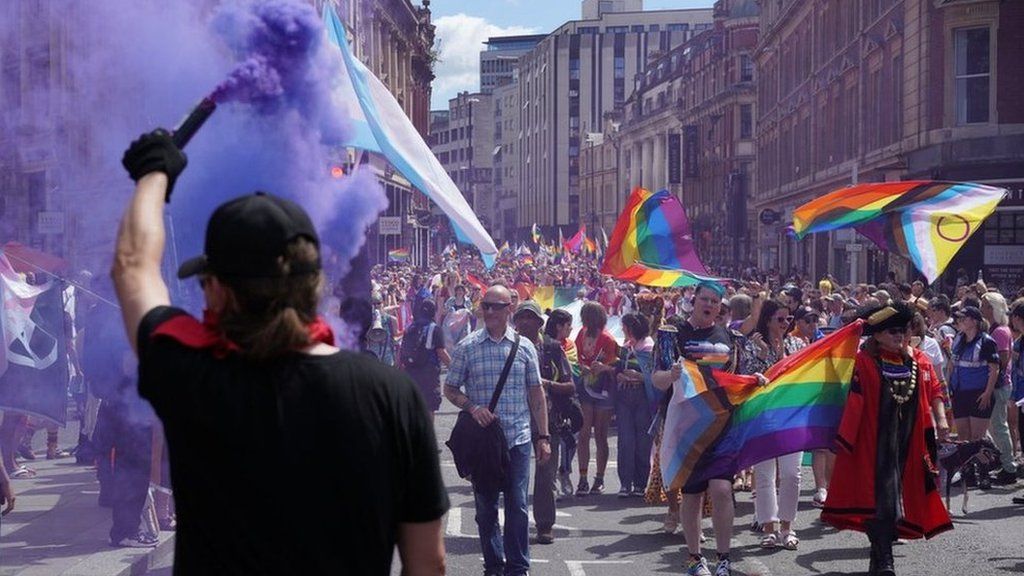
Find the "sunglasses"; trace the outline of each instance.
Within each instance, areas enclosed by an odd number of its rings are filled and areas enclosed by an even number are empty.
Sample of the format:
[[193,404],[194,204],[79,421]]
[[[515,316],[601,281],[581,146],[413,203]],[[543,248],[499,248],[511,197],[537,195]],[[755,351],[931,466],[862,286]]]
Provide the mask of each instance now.
[[504,309],[511,305],[511,302],[482,302],[481,305],[484,311],[499,311]]

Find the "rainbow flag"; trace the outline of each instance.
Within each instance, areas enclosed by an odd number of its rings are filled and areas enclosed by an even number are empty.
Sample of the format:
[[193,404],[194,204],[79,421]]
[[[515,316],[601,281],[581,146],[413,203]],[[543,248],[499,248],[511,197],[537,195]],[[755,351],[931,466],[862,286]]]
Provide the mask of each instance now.
[[566,252],[574,253],[579,252],[582,247],[584,246],[586,237],[586,226],[582,224],[577,233],[573,237],[566,241],[564,241],[564,247]]
[[551,309],[562,308],[574,302],[580,286],[561,287],[547,286],[538,286],[533,290],[532,297],[538,304],[542,310]]
[[409,260],[410,254],[409,250],[405,248],[399,248],[401,249],[389,250],[388,253],[388,260],[392,262],[405,262]]
[[660,455],[664,483],[674,489],[689,483],[732,474],[765,460],[796,452],[831,447],[840,422],[851,380],[863,322],[858,320],[773,366],[765,375],[769,380],[768,386],[758,386],[755,377],[731,374],[699,366],[693,362],[685,361],[682,376],[675,384],[666,417],[665,428]]
[[487,291],[488,286],[483,280],[479,278],[475,275],[471,273],[467,273],[465,277],[466,282],[477,288],[482,291]]
[[804,204],[794,211],[793,234],[799,239],[811,233],[853,227],[883,250],[894,252],[908,258],[930,283],[939,276],[960,249],[994,210],[1007,193],[1005,189],[978,184],[929,181],[905,181],[862,184],[838,190]]
[[677,198],[666,190],[654,193],[639,187],[632,192],[625,208],[619,217],[608,245],[601,268],[601,272],[621,279],[648,286],[673,287],[692,285],[711,277],[697,255],[685,210]]
[[584,237],[584,244],[588,253],[595,254],[597,251],[597,246],[595,242],[588,237]]

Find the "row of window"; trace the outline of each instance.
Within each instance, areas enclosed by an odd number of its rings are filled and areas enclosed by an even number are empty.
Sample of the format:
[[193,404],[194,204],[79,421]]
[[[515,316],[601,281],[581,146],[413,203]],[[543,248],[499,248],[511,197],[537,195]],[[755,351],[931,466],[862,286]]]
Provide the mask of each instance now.
[[447,164],[451,162],[455,162],[468,161],[472,160],[474,156],[472,148],[467,147],[449,151],[437,152],[436,155],[439,161],[443,164]]
[[[662,31],[662,25],[658,24],[651,24],[646,26],[642,25],[622,26],[606,26],[603,33],[610,34],[643,33],[645,32],[654,33]],[[671,23],[664,26],[664,30],[668,32],[688,32],[691,28],[690,24],[686,23]],[[595,35],[601,33],[601,27],[597,26],[578,26],[575,33],[582,35]],[[693,26],[692,30],[696,33],[713,27],[711,23],[701,23]]]

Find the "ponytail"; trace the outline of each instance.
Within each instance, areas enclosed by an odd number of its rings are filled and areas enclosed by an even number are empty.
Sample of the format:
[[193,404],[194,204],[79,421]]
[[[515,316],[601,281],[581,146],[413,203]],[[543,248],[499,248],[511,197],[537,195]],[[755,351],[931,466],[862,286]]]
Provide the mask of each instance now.
[[318,261],[319,255],[316,245],[301,236],[290,244],[280,262],[281,276],[272,278],[226,278],[221,280],[228,287],[226,304],[220,324],[227,338],[238,345],[244,358],[257,362],[268,361],[312,344],[307,326],[315,321],[317,306],[323,285],[322,272],[290,275],[293,264],[300,269]]

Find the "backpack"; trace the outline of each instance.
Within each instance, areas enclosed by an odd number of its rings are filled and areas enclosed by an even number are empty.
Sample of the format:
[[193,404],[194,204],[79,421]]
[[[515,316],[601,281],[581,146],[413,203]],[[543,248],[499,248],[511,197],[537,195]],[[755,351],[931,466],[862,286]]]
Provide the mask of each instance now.
[[434,349],[430,347],[436,325],[432,322],[426,325],[420,325],[418,333],[407,333],[401,344],[401,354],[403,361],[403,367],[407,369],[420,369],[437,366],[437,357]]

